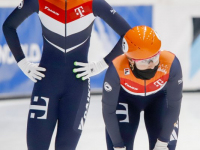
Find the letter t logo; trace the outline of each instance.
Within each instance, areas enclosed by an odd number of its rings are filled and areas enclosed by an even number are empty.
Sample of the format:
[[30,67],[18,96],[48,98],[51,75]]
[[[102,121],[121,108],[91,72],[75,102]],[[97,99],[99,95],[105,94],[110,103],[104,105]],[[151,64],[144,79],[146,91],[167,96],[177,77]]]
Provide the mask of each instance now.
[[83,13],[85,12],[82,6],[79,7],[75,9],[74,8],[76,15],[80,15],[80,17],[84,17]]

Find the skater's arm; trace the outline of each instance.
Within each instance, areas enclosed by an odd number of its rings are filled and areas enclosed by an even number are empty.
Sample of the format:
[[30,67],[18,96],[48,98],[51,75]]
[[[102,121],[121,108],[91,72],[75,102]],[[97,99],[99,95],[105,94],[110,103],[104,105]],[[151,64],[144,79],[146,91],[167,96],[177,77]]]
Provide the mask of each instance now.
[[172,64],[170,72],[169,80],[167,84],[167,104],[168,106],[166,114],[164,120],[162,130],[158,139],[164,142],[169,142],[170,138],[170,136],[178,119],[180,111],[182,98],[182,89],[183,85],[182,80],[182,71],[181,66],[179,61],[175,56],[175,58]]
[[[26,59],[21,47],[20,44],[19,38],[16,31],[18,26],[28,17],[35,12],[37,12],[39,11],[39,7],[38,0],[23,0],[21,4],[10,14],[6,20],[3,25],[3,31],[7,42],[10,49],[18,64],[19,68],[23,71],[26,76],[30,78],[33,82],[37,82],[37,80],[40,80],[45,77],[43,73],[42,72],[46,71],[46,69],[41,67],[38,67],[38,64],[33,64],[31,63],[27,60]],[[31,31],[31,26],[30,29]]]
[[112,61],[115,58],[123,53],[122,48],[121,50],[122,40],[123,36],[125,35],[127,31],[131,29],[131,27],[114,9],[104,0],[94,0],[93,3],[93,11],[95,16],[98,16],[104,20],[114,31],[119,34],[121,38],[120,39],[116,45],[111,51],[104,59],[107,64],[109,65]]
[[[24,54],[20,45],[20,43],[16,30],[19,25],[29,16],[35,12],[37,12],[39,11],[39,7],[38,0],[24,0],[21,4],[21,5],[16,8],[8,17],[4,23],[3,26],[3,30],[5,37],[6,40],[10,49],[16,60],[18,62],[24,58],[25,58]],[[31,27],[30,28],[31,30]]]
[[77,78],[83,77],[82,78],[82,80],[84,80],[90,77],[98,74],[104,70],[108,68],[109,64],[118,56],[122,54],[123,54],[122,47],[122,41],[123,37],[126,33],[128,31],[131,29],[130,25],[116,12],[115,11],[105,0],[93,0],[93,12],[95,16],[98,16],[103,19],[106,23],[110,25],[112,29],[114,29],[120,36],[121,37],[118,42],[108,55],[101,60],[96,62],[90,62],[86,64],[84,64],[84,67],[78,64],[82,64],[82,62],[78,63],[80,62],[75,63],[75,66],[77,66],[81,67],[81,74],[79,70],[75,68],[74,71],[74,73],[79,73],[77,74]]
[[104,57],[105,62],[109,65],[112,61],[113,60],[120,55],[124,54],[123,53],[122,47],[122,43],[123,37],[122,38],[121,37],[115,46],[111,51],[106,57]]
[[111,7],[105,0],[93,0],[93,11],[94,15],[99,17],[103,19],[114,31],[118,33],[118,35],[123,36],[124,36],[126,32],[130,29],[131,29],[130,25]]
[[102,104],[102,108],[103,116],[106,127],[106,129],[111,139],[114,146],[115,147],[123,147],[124,145],[120,132],[117,118],[116,113],[116,108],[118,103],[118,99],[120,88],[120,80],[117,72],[113,64],[111,63],[106,73],[103,90]]

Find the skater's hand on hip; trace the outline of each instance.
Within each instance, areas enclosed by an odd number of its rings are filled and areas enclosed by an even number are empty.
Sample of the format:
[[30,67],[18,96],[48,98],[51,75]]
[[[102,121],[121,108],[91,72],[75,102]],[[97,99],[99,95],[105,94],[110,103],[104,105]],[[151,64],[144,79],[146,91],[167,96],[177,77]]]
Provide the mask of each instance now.
[[168,144],[168,143],[160,141],[161,140],[157,140],[157,141],[153,150],[169,150],[167,146]]
[[75,73],[79,73],[75,76],[78,78],[82,78],[82,80],[85,80],[92,76],[93,76],[98,74],[107,68],[108,68],[108,66],[104,60],[104,59],[98,62],[83,63],[81,62],[75,62],[74,65],[80,67],[78,68],[74,68],[73,71]]
[[40,80],[46,76],[42,73],[40,73],[46,71],[46,69],[41,67],[37,67],[40,65],[37,63],[31,63],[24,58],[25,59],[23,59],[20,61],[18,63],[19,68],[24,72],[24,74],[34,82],[37,82],[37,80]]
[[114,149],[115,150],[126,150],[126,147],[121,148],[117,147],[113,147]]

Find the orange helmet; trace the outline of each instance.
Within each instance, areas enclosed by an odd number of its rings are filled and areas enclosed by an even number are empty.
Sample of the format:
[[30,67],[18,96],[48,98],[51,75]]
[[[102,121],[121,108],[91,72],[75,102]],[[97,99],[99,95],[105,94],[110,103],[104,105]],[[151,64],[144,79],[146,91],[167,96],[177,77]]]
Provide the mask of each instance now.
[[147,26],[136,26],[128,31],[124,36],[122,45],[124,53],[130,58],[137,59],[146,59],[151,57],[155,55],[160,49],[161,45],[161,41],[158,36],[156,32],[151,28]]

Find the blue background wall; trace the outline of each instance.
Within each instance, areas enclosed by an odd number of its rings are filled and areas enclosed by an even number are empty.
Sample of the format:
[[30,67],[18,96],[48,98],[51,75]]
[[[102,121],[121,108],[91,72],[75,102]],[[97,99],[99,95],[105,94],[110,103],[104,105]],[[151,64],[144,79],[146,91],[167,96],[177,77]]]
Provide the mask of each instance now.
[[[32,91],[33,86],[33,82],[26,77],[23,73],[18,67],[15,60],[12,55],[6,43],[3,33],[1,28],[0,33],[0,96],[15,96],[30,95]],[[43,42],[41,32],[41,27],[39,19],[37,14],[33,14],[28,18],[19,26],[17,30],[20,40],[22,48],[24,52],[28,59],[32,62],[39,62],[42,54],[42,48]],[[147,25],[152,27],[152,6],[133,6],[127,7],[113,7],[132,27],[138,25]],[[119,38],[119,36],[104,22],[101,19],[97,18],[104,27],[104,31],[106,35],[110,40],[111,44],[114,46]],[[91,88],[94,89],[101,90],[105,73],[105,71],[97,76],[91,78]],[[0,8],[0,26],[2,27],[3,22],[4,22],[8,15],[12,12],[14,8]],[[103,33],[99,29],[97,24],[95,22],[94,29],[99,35]]]

